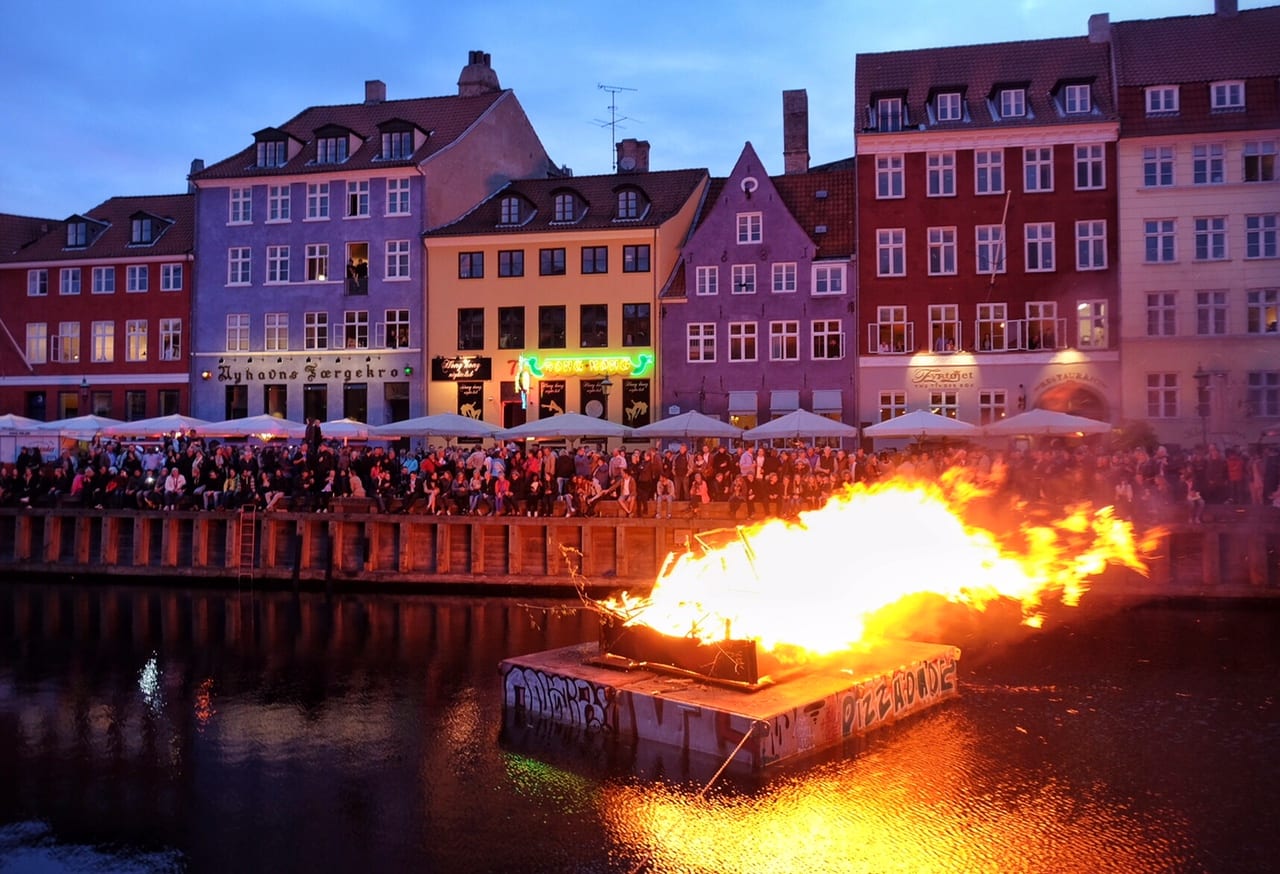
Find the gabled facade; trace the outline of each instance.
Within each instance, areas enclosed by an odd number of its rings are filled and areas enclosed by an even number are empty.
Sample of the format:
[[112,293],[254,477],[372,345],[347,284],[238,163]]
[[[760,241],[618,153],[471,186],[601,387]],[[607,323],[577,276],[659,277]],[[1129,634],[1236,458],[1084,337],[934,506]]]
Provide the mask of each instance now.
[[657,354],[658,292],[669,281],[710,178],[704,169],[649,172],[647,143],[626,139],[618,144],[618,174],[513,181],[458,221],[426,233],[428,284],[429,413],[456,412],[507,427],[565,412],[576,412],[637,427],[657,419],[662,373]]
[[800,407],[842,421],[854,422],[854,288],[853,231],[854,175],[850,161],[809,170],[806,152],[801,160],[785,162],[792,172],[771,178],[751,144],[746,143],[729,177],[716,181],[697,225],[681,253],[681,271],[662,297],[663,409],[673,412],[696,410],[749,429]]
[[1107,41],[1083,37],[857,55],[856,64],[855,137],[858,162],[859,333],[860,421],[865,425],[921,408],[980,425],[1037,405],[1110,420],[1119,385],[1116,150],[1117,129]]
[[202,261],[195,294],[194,415],[216,419],[266,413],[293,419],[350,417],[376,425],[421,414],[425,400],[425,269],[421,236],[426,229],[454,221],[512,178],[545,176],[555,169],[513,92],[501,89],[487,53],[472,52],[453,96],[387,101],[385,84],[369,80],[362,104],[310,107],[282,125],[257,131],[252,146],[194,174]]
[[4,329],[0,334],[0,408],[44,421],[91,413],[129,421],[188,410],[191,287],[194,270],[194,196],[184,195],[118,197],[60,222],[46,222],[45,233],[0,261],[0,306]]
[[1124,417],[1151,423],[1162,441],[1189,446],[1206,441],[1246,445],[1280,424],[1280,89],[1280,6],[1238,12],[1234,0],[1219,0],[1215,14],[1116,23],[1108,28],[1114,51],[1121,130],[1118,165],[1124,362]]

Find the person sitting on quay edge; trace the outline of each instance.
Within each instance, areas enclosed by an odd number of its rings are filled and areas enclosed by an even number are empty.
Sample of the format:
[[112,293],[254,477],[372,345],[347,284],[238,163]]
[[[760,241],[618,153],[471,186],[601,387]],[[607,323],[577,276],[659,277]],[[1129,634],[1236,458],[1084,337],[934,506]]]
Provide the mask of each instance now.
[[165,510],[171,510],[178,506],[185,496],[187,488],[187,480],[176,465],[166,469],[163,484],[163,505]]

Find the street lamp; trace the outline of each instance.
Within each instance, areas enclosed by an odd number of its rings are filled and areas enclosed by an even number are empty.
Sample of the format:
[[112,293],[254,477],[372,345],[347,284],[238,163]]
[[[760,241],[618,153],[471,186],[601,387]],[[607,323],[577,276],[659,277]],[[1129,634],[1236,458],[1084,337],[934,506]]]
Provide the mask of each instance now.
[[89,398],[89,389],[90,387],[86,377],[83,376],[79,386],[81,398],[81,406],[85,412],[92,412],[89,408],[88,400]]
[[607,374],[599,383],[599,385],[601,392],[605,397],[609,396],[613,387],[613,383]]
[[1197,406],[1197,412],[1201,420],[1202,428],[1202,444],[1207,448],[1208,443],[1207,434],[1207,421],[1210,409],[1209,398],[1209,382],[1211,375],[1198,364],[1194,376],[1198,387]]

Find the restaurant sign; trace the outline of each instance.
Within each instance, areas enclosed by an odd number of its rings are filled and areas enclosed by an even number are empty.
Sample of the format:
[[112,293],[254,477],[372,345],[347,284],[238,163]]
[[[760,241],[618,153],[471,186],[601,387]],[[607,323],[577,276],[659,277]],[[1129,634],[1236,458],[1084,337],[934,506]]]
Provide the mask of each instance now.
[[460,356],[450,357],[438,356],[432,359],[431,372],[431,381],[488,380],[492,379],[492,358],[484,356]]

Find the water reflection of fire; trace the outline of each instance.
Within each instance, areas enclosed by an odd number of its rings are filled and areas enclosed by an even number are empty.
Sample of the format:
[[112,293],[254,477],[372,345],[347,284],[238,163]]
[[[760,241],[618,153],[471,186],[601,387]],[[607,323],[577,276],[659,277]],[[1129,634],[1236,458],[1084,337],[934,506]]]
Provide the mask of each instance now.
[[1074,606],[1087,589],[1087,580],[1113,563],[1146,571],[1130,524],[1116,517],[1109,506],[1098,510],[1086,504],[1066,508],[1059,518],[1035,519],[1025,506],[1016,507],[1017,524],[1001,525],[995,499],[965,481],[945,476],[940,482],[896,480],[847,490],[819,510],[804,512],[795,523],[776,520],[723,532],[681,555],[670,556],[651,592],[643,597],[624,593],[599,604],[606,614],[627,625],[647,626],[663,634],[709,643],[727,639],[749,639],[781,659],[803,662],[831,653],[871,645],[883,637],[909,638],[922,620],[904,607],[917,595],[933,595],[980,610],[999,599],[1020,602],[1025,623],[1038,625],[1047,597]]

